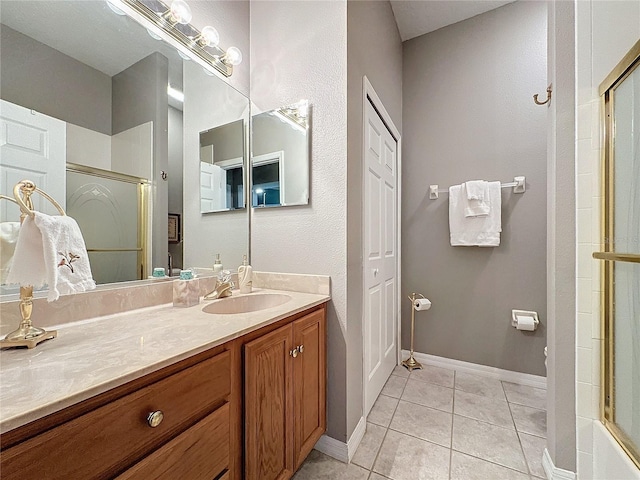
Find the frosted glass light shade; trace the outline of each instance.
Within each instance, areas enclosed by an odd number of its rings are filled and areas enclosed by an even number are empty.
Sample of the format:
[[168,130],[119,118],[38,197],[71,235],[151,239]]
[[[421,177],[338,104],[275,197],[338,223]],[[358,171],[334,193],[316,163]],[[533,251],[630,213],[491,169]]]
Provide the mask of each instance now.
[[240,50],[236,47],[229,47],[225,54],[221,59],[222,62],[234,66],[239,65],[242,61],[242,54]]
[[214,27],[210,26],[205,26],[202,30],[200,34],[196,39],[197,43],[202,46],[214,47],[218,46],[219,42],[219,33]]
[[173,22],[183,24],[187,24],[191,21],[192,17],[191,9],[187,3],[183,0],[175,0],[171,3],[170,12],[170,17]]

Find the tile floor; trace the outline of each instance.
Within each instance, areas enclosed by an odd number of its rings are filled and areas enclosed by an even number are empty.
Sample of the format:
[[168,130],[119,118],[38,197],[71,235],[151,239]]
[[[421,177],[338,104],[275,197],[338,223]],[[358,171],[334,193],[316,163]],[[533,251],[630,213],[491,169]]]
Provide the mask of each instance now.
[[403,367],[396,367],[375,404],[367,420],[367,431],[350,465],[344,464],[315,450],[310,455],[293,480],[386,480],[533,480],[546,477],[540,461],[546,444],[546,390],[426,365],[423,369],[410,373]]

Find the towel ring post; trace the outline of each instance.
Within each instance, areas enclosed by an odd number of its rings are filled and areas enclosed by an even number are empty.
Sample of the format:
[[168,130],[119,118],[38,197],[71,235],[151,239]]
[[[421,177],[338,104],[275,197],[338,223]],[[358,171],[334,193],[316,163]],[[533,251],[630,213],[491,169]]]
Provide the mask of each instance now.
[[[31,319],[33,307],[33,286],[24,286],[20,285],[20,299],[19,308],[22,319],[18,328],[6,335],[4,339],[0,340],[0,348],[24,347],[33,348],[43,341],[57,337],[57,331],[47,331],[41,328],[33,326]],[[34,217],[33,204],[30,197],[34,192],[38,192],[53,204],[62,216],[66,215],[63,208],[50,195],[39,189],[31,180],[23,180],[15,185],[13,191],[15,199],[3,195],[0,197],[14,202],[19,206],[21,211],[20,222],[22,223],[27,216]]]

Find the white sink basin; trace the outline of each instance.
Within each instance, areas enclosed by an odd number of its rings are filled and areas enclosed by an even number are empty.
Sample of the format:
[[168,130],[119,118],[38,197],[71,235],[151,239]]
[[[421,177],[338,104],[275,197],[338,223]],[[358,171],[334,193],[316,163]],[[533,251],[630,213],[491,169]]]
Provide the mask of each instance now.
[[282,294],[264,293],[242,296],[219,299],[205,306],[201,311],[212,314],[238,314],[263,310],[281,305],[291,300],[290,295]]

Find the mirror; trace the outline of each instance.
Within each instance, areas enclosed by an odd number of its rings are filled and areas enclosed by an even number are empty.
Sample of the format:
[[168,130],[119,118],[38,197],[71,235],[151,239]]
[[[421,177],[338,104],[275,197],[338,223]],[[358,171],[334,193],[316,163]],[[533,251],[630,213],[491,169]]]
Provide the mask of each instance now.
[[231,123],[200,132],[200,185],[201,213],[207,213],[245,208],[244,172],[244,137],[245,127],[242,120]]
[[[216,253],[220,253],[226,268],[236,268],[248,252],[248,213],[241,200],[247,149],[245,132],[250,120],[248,99],[215,74],[207,71],[197,62],[184,59],[172,45],[153,39],[145,28],[127,16],[116,14],[105,1],[3,1],[0,13],[0,119],[3,136],[0,148],[0,193],[10,196],[14,184],[27,177],[57,200],[79,224],[86,241],[95,280],[98,284],[146,279],[154,267],[168,267],[171,259],[173,268],[211,267]],[[200,133],[224,128],[230,124],[240,146],[232,181],[236,191],[234,212],[223,216],[200,215]],[[15,204],[6,201],[0,202],[3,240],[7,231],[14,235],[15,229],[4,229],[4,222],[18,222],[19,212]],[[34,194],[35,209],[54,215],[47,201]],[[17,291],[17,287],[2,286],[2,293]],[[3,273],[8,250],[3,242]],[[168,233],[173,228],[171,244]]]
[[310,107],[308,101],[304,100],[297,103],[252,116],[252,190],[251,194],[253,207],[266,207],[304,205],[309,204],[310,114]]

